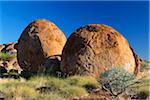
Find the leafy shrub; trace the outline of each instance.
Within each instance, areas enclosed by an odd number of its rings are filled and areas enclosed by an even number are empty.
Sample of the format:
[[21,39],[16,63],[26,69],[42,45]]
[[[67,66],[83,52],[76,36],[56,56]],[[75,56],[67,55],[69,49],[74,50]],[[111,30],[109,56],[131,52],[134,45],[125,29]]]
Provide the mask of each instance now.
[[5,53],[1,52],[0,55],[1,60],[2,59],[6,59],[10,58],[10,55],[7,53]]
[[5,60],[12,57],[16,57],[16,54],[10,55],[12,54],[1,52],[0,53],[0,58],[4,60]]
[[133,81],[130,81],[134,79],[134,75],[132,74],[131,74],[124,69],[122,68],[118,68],[114,67],[116,68],[111,68],[106,71],[100,75],[100,79],[99,82],[103,85],[101,86],[111,92],[114,96],[116,96],[124,91],[127,86]]

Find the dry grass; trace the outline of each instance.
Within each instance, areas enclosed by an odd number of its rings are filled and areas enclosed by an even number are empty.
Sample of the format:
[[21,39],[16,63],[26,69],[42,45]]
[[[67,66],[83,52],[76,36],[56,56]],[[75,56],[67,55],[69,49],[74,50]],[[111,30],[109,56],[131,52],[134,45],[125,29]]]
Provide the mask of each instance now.
[[[51,76],[43,75],[37,75],[39,76],[34,76],[27,80],[25,79],[21,79],[17,80],[13,79],[1,79],[0,82],[0,91],[1,91],[5,94],[6,98],[6,100],[14,100],[12,99],[19,100],[56,100],[60,100],[69,98],[73,96],[79,96],[88,94],[88,92],[84,86],[86,84],[91,84],[95,86],[98,86],[98,84],[96,80],[92,79],[90,82],[91,78],[83,77],[79,76],[75,76],[67,78],[60,78]],[[75,82],[73,82],[73,81],[77,81]]]

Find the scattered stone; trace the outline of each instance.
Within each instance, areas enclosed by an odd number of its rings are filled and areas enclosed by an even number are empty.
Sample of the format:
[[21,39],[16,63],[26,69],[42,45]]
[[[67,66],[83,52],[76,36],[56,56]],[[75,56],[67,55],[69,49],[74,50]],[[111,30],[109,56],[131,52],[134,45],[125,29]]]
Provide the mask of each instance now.
[[17,50],[17,56],[18,62],[22,69],[27,71],[36,72],[40,72],[44,70],[44,66],[43,68],[42,66],[45,61],[49,56],[60,55],[61,55],[63,47],[64,47],[66,40],[66,38],[62,31],[54,24],[51,22],[47,20],[43,19],[39,20],[36,20],[34,21],[30,24],[27,27],[22,33],[19,39],[17,45],[16,43],[15,47]]
[[114,98],[109,92],[99,89],[97,89],[93,91],[89,94],[85,96],[77,97],[70,98],[69,100],[114,100]]
[[35,72],[31,72],[23,70],[22,69],[20,76],[24,78],[28,79],[33,76],[37,75],[37,73]]
[[18,73],[18,70],[14,69],[9,70],[10,73]]
[[14,42],[10,42],[12,43],[4,44],[2,45],[4,46],[3,49],[2,48],[1,52],[5,53],[9,53],[7,54],[12,55],[16,54],[17,51],[16,50],[14,47],[14,45],[17,43]]
[[0,74],[7,73],[7,71],[5,67],[0,66]]
[[130,88],[126,88],[124,92],[123,92],[115,98],[117,98],[117,100],[147,100],[149,96],[150,95],[143,93],[145,92],[139,92],[135,91],[135,89]]
[[104,72],[106,70],[111,67],[122,67],[128,71],[135,74],[139,71],[134,72],[136,71],[134,70],[139,70],[139,63],[136,62],[139,61],[137,55],[135,59],[135,52],[132,51],[127,41],[121,34],[111,27],[107,26],[108,25],[94,24],[90,24],[92,25],[87,25],[76,30],[69,38],[63,50],[62,56],[61,67],[60,65],[61,70],[64,74],[73,75],[77,74],[78,75],[90,75],[95,77],[99,77],[100,73]]
[[[0,54],[3,54],[4,56],[4,58],[0,58],[0,66],[5,67],[5,68],[7,71],[8,72],[10,71],[8,70],[14,69],[19,71],[20,73],[21,71],[22,70],[18,64],[18,62],[16,56],[17,51],[14,47],[16,43],[14,42],[10,42],[12,43],[4,44],[0,45],[1,50],[0,48]],[[6,59],[5,57],[6,55]]]
[[4,93],[0,91],[0,100],[4,100],[5,99],[4,94]]
[[58,91],[60,90],[54,87],[44,86],[41,87],[37,88],[36,90],[40,92],[40,93],[53,92],[57,90]]

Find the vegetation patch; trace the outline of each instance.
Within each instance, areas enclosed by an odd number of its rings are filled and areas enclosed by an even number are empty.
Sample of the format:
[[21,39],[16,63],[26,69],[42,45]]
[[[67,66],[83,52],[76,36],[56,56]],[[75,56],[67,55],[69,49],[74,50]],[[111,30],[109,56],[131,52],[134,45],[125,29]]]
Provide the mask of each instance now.
[[[44,98],[44,99],[49,100],[57,98],[55,99],[57,100],[61,100],[69,98],[76,96],[82,96],[88,94],[88,92],[85,86],[85,85],[92,84],[92,85],[94,88],[98,88],[99,83],[94,79],[91,81],[90,82],[91,78],[84,77],[80,76],[74,76],[66,78],[62,78],[58,77],[50,76],[42,74],[40,75],[38,75],[31,77],[28,79],[21,78],[16,80],[17,79],[1,79],[0,86],[0,91],[3,91],[5,95],[6,99],[7,100],[19,98],[27,99],[32,100],[40,100]],[[76,80],[76,82],[73,82],[73,85],[72,82],[74,80]]]
[[[18,73],[17,76],[20,77],[16,79],[11,77],[9,78],[1,78],[0,81],[0,91],[4,94],[5,98],[5,100],[32,100],[66,100],[69,98],[85,96],[89,94],[94,90],[100,89],[104,89],[112,93],[112,95],[117,96],[121,93],[124,92],[127,87],[132,89],[137,93],[136,95],[139,99],[148,98],[150,93],[149,88],[150,85],[149,82],[150,79],[147,77],[143,77],[139,80],[135,79],[134,75],[131,74],[125,70],[121,68],[111,68],[106,71],[100,75],[100,79],[97,81],[95,78],[87,76],[80,76],[60,77],[49,74],[41,73],[42,74],[30,73],[26,73],[19,75]],[[9,73],[5,73],[2,75],[16,75],[16,73],[10,72]],[[23,78],[23,76],[27,76],[27,78]],[[146,68],[148,67],[143,67]]]
[[12,54],[1,52],[0,53],[0,58],[3,60],[7,60],[7,59],[16,57],[16,54]]
[[141,64],[140,70],[141,72],[148,71],[150,70],[150,61],[143,60]]
[[120,94],[124,91],[125,91],[125,87],[126,88],[131,84],[133,79],[134,79],[134,75],[129,73],[129,72],[122,68],[120,68],[114,67],[116,68],[111,68],[106,71],[100,75],[100,79],[99,81],[102,85],[102,87],[109,91],[115,96],[119,95]]

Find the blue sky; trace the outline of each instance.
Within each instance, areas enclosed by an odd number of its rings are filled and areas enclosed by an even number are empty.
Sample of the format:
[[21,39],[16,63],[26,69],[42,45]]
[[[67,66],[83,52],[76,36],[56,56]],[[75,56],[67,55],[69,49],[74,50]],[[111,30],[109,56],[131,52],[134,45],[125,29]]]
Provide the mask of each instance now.
[[13,42],[17,41],[22,32],[27,25],[32,21],[36,19],[39,19],[44,18],[49,20],[55,23],[65,34],[67,38],[68,38],[73,31],[81,26],[88,24],[96,23],[99,24],[105,24],[109,25],[113,27],[125,37],[126,37],[130,44],[135,50],[140,57],[144,59],[148,59],[149,57],[149,43],[149,15],[148,11],[149,7],[149,2],[147,1],[144,2],[140,1],[107,1],[108,2],[100,1],[88,1],[84,2],[78,1],[69,1],[71,2],[63,1],[64,2],[56,1],[57,2],[51,1],[37,1],[39,2],[33,1],[19,2],[15,1],[11,2],[10,1],[6,2],[2,1],[0,3],[0,44],[4,43]]

